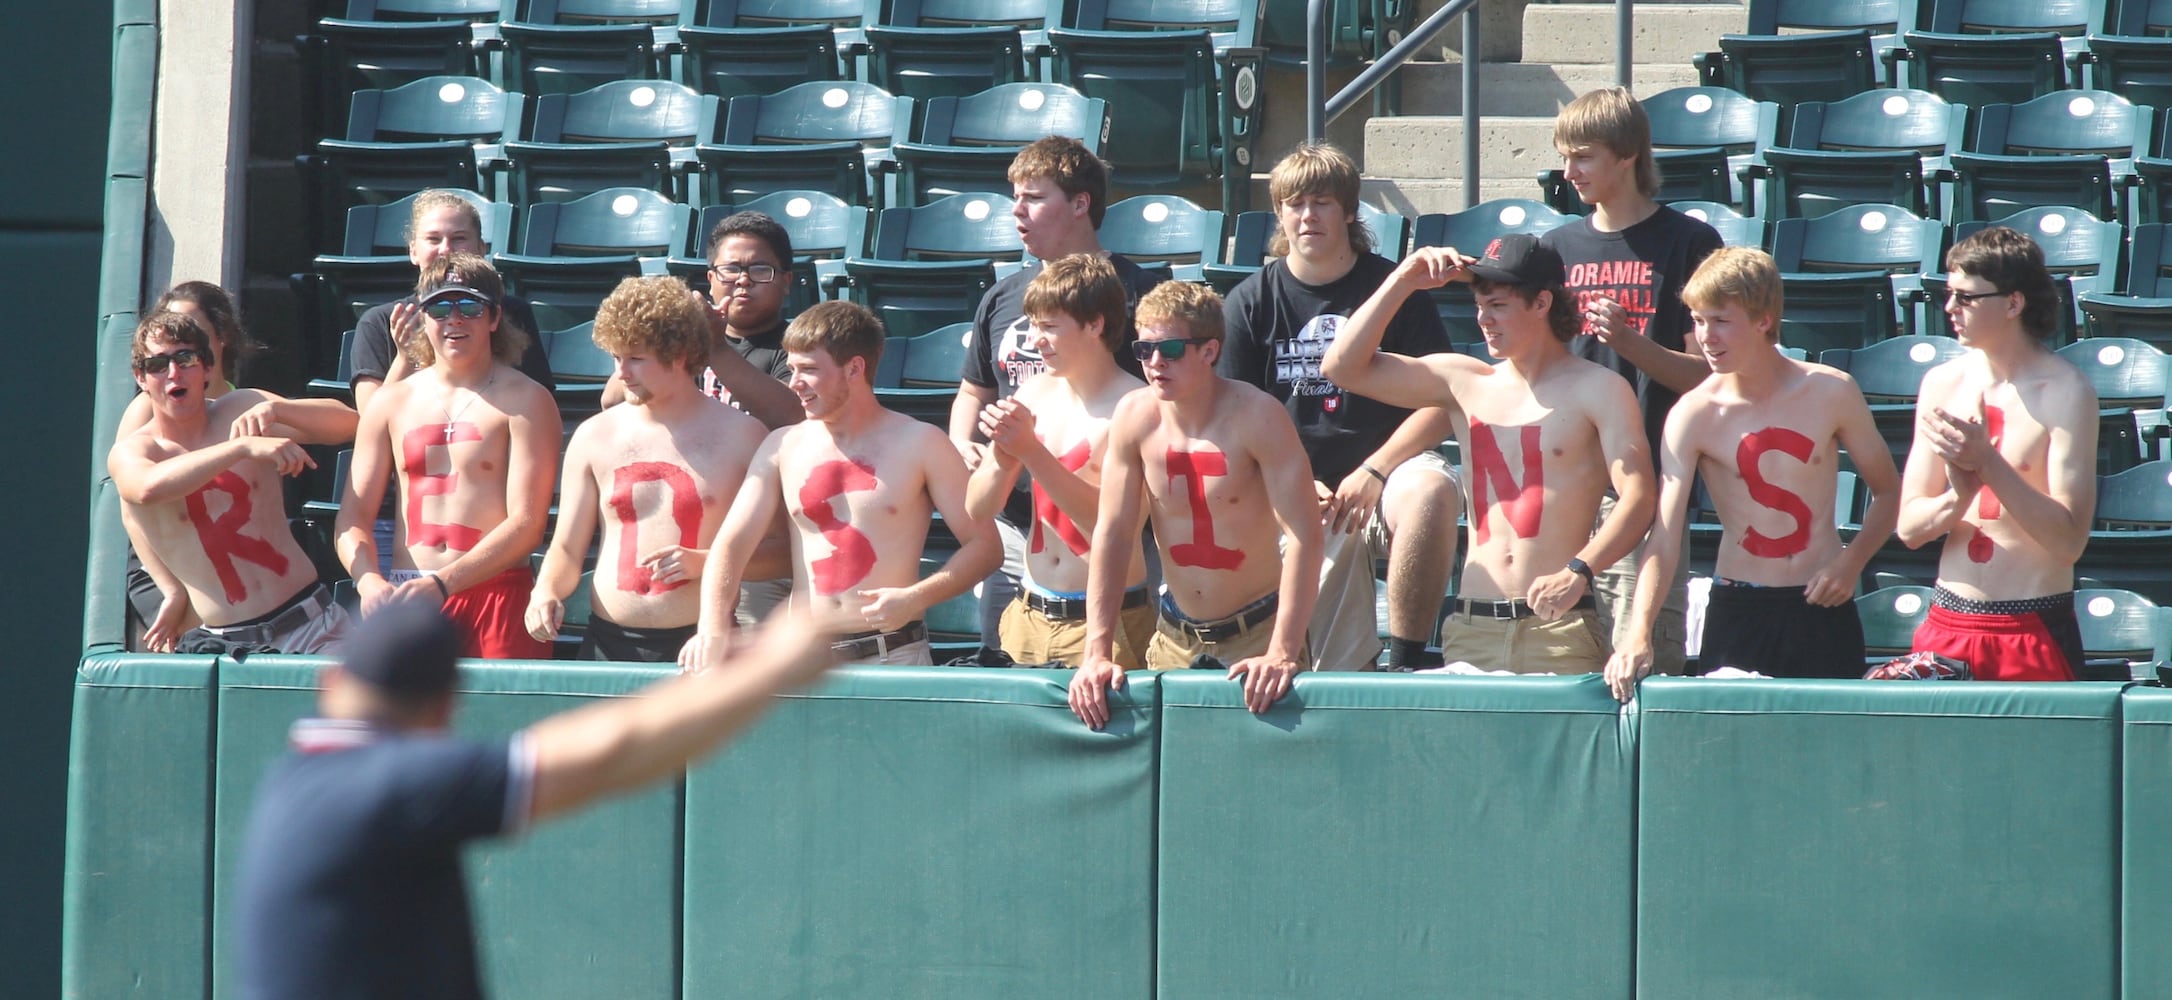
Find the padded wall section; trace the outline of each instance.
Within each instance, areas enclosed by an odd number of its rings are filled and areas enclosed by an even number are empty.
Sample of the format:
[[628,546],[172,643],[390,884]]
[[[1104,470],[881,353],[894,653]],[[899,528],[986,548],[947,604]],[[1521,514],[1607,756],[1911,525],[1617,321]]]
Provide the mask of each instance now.
[[2123,697],[2123,825],[2121,868],[2123,996],[2137,1000],[2162,996],[2172,979],[2172,950],[2164,946],[2162,930],[2172,924],[2172,857],[2165,852],[2166,832],[2172,829],[2172,768],[2172,691],[2159,688],[2130,688]]
[[1631,980],[1634,756],[1621,709],[1598,678],[1491,678],[1319,673],[1301,676],[1295,691],[1263,718],[1244,709],[1235,682],[1202,673],[1164,675],[1158,932],[1159,996],[1188,998],[1448,997],[1625,998]]
[[202,919],[210,879],[212,722],[215,658],[108,655],[87,659],[77,673],[69,770],[81,778],[70,785],[62,922],[61,993],[69,997],[187,998],[204,995],[208,923]]
[[2114,993],[2118,966],[2119,686],[2106,684],[1999,684],[1707,681],[1662,678],[1642,685],[1637,959],[1638,995],[1654,997],[2104,997]]
[[847,667],[810,692],[788,697],[769,718],[687,779],[686,997],[954,1000],[1069,997],[1117,1000],[1152,997],[1152,910],[1155,681],[1139,674],[1118,694],[1107,731],[1089,732],[1067,708],[1067,671]]
[[[517,840],[476,845],[466,857],[486,980],[493,996],[532,998],[677,997],[680,785],[669,783],[541,827]],[[218,942],[217,997],[236,996],[232,972],[231,914],[249,805],[259,776],[284,747],[289,724],[313,711],[317,659],[256,656],[244,664],[226,664],[220,677],[216,933]],[[579,707],[600,697],[625,694],[668,673],[654,666],[466,661],[456,722],[463,735],[504,736],[550,714]]]

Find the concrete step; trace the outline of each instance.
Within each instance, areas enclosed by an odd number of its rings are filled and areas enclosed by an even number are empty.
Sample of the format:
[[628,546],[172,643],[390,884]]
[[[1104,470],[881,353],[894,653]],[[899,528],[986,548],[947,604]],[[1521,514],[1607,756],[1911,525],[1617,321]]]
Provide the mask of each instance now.
[[[1465,209],[1463,184],[1458,179],[1376,177],[1368,176],[1361,183],[1361,198],[1364,202],[1414,218],[1419,215],[1438,212],[1457,212]],[[1535,199],[1538,195],[1538,187],[1529,176],[1517,177],[1487,175],[1479,186],[1480,201],[1510,197]]]
[[[1393,118],[1376,118],[1366,123],[1366,175],[1379,177],[1440,179],[1461,176],[1463,121],[1460,117],[1429,116],[1405,116]],[[1481,121],[1480,150],[1481,176],[1487,180],[1510,179],[1530,189],[1535,172],[1560,166],[1560,158],[1552,142],[1553,120],[1549,117],[1491,117]]]
[[[1616,84],[1613,64],[1487,63],[1480,66],[1481,111],[1486,117],[1519,116],[1552,116],[1576,96]],[[1412,63],[1399,70],[1403,88],[1402,108],[1405,115],[1458,115],[1462,114],[1461,63]],[[1695,68],[1685,63],[1633,66],[1631,90],[1641,98],[1674,88],[1696,85]]]
[[[1688,64],[1694,54],[1715,49],[1720,34],[1743,31],[1746,25],[1746,8],[1738,4],[1637,3],[1634,10],[1632,53],[1635,64]],[[1608,4],[1564,3],[1534,3],[1524,10],[1522,61],[1528,63],[1613,63],[1615,6]]]

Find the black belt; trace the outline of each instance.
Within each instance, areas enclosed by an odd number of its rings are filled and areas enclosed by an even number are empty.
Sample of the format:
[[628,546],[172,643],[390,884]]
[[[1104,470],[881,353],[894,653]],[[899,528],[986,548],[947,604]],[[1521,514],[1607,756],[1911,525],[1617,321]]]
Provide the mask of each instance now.
[[[1029,591],[1022,595],[1028,607],[1052,619],[1067,621],[1083,620],[1088,612],[1086,599],[1047,596]],[[1124,591],[1119,610],[1128,610],[1146,605],[1150,599],[1150,592],[1144,585]]]
[[1160,624],[1205,643],[1222,642],[1241,634],[1273,617],[1278,607],[1278,594],[1271,593],[1228,617],[1211,622],[1200,622],[1186,616],[1179,610],[1170,596],[1164,593],[1160,603]]
[[[1458,613],[1478,618],[1489,618],[1499,620],[1519,620],[1538,617],[1538,613],[1525,601],[1520,599],[1504,601],[1472,601],[1459,599],[1455,602]],[[1595,610],[1595,602],[1592,595],[1587,593],[1566,611]]]
[[329,589],[319,582],[306,588],[277,609],[247,621],[223,626],[203,626],[205,631],[229,642],[251,642],[271,646],[271,641],[320,617],[334,603]]
[[832,649],[845,659],[850,660],[884,656],[896,648],[927,639],[927,631],[923,621],[916,621],[890,632],[875,631],[856,634],[844,637],[833,644]]

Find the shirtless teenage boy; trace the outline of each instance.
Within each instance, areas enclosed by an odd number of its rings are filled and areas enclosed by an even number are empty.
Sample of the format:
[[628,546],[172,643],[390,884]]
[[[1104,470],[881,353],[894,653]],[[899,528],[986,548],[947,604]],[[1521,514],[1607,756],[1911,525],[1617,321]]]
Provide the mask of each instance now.
[[[968,515],[965,502],[967,474],[963,461],[940,430],[879,406],[871,381],[884,344],[880,320],[859,304],[833,301],[817,304],[792,321],[784,337],[793,388],[806,420],[771,432],[756,452],[712,549],[703,576],[699,630],[680,652],[681,665],[696,670],[722,662],[742,577],[780,506],[789,517],[795,605],[858,619],[865,630],[845,637],[834,648],[849,661],[926,666],[933,658],[922,619],[926,609],[965,592],[996,567],[1002,553],[992,525]],[[938,511],[961,546],[935,573],[922,580],[919,567],[932,514]]]
[[2096,500],[2097,401],[2088,379],[2045,347],[2059,304],[2038,246],[2016,230],[1992,226],[1948,250],[1949,293],[1945,308],[1958,338],[1970,351],[1927,372],[1917,402],[1917,431],[1906,460],[1898,534],[1912,548],[1945,534],[1932,606],[1912,647],[1966,661],[1979,680],[2070,680],[2081,666],[2081,642],[2073,604],[2074,566],[2087,543]]
[[[514,369],[527,334],[501,322],[502,283],[486,259],[455,252],[425,266],[416,296],[423,318],[423,338],[410,342],[419,353],[417,373],[380,388],[363,418],[336,526],[339,555],[355,581],[365,614],[392,600],[418,599],[436,602],[469,633],[468,657],[548,658],[549,646],[529,636],[522,617],[534,581],[527,558],[542,540],[563,425],[550,393]],[[388,482],[397,474],[401,499],[390,580],[379,572],[373,521]]]
[[[1567,350],[1581,322],[1564,289],[1561,258],[1525,234],[1499,237],[1480,260],[1447,248],[1424,248],[1412,254],[1353,317],[1323,360],[1322,372],[1340,385],[1397,406],[1449,406],[1463,447],[1464,477],[1471,487],[1471,547],[1454,611],[1443,628],[1443,658],[1493,670],[1565,673],[1602,671],[1611,645],[1591,592],[1592,574],[1631,553],[1646,533],[1653,505],[1652,463],[1628,382]],[[1411,358],[1376,351],[1385,322],[1408,296],[1453,280],[1473,280],[1480,328],[1496,366],[1457,353]],[[1601,500],[1610,486],[1619,498],[1596,532],[1591,529]]]
[[1158,670],[1190,667],[1198,655],[1212,656],[1242,680],[1246,707],[1264,713],[1291,688],[1295,673],[1310,666],[1305,634],[1317,594],[1321,560],[1321,505],[1314,492],[1311,468],[1288,414],[1272,396],[1214,370],[1223,335],[1221,301],[1210,289],[1184,282],[1165,282],[1137,305],[1135,353],[1142,361],[1149,385],[1120,401],[1109,428],[1088,576],[1086,661],[1069,682],[1070,705],[1095,730],[1107,723],[1107,690],[1123,687],[1125,668],[1114,657],[1123,591],[1131,579],[1142,510],[1150,514],[1165,576],[1159,623],[1145,654],[1145,667]]
[[[1015,663],[1081,665],[1086,646],[1087,541],[1096,527],[1100,480],[1110,420],[1120,399],[1144,383],[1119,368],[1111,354],[1111,341],[1129,335],[1127,292],[1114,266],[1100,255],[1081,252],[1049,262],[1026,288],[1023,307],[1032,325],[1032,346],[1047,370],[1025,380],[1011,397],[987,405],[978,425],[992,445],[968,485],[968,510],[977,518],[993,518],[1003,507],[1022,471],[1032,475],[1032,516],[1020,594],[1004,609],[1001,620],[1001,648]],[[1127,669],[1138,669],[1156,621],[1139,537],[1128,542],[1131,561],[1126,573],[1114,658]]]
[[[1698,658],[1705,671],[1727,665],[1776,677],[1858,678],[1863,673],[1863,631],[1852,598],[1863,567],[1891,535],[1898,509],[1898,473],[1861,394],[1850,375],[1822,365],[1792,360],[1778,350],[1782,297],[1779,273],[1771,257],[1759,249],[1728,247],[1708,255],[1682,291],[1693,317],[1692,345],[1700,349],[1713,374],[1673,404],[1662,441],[1660,503],[1632,609],[1606,673],[1615,697],[1626,702],[1654,663],[1652,627],[1679,559],[1693,482],[1701,474],[1724,527]],[[1872,499],[1855,540],[1843,546],[1834,525],[1839,451],[1845,447]]]
[[[145,634],[145,647],[154,651],[268,650],[289,653],[332,652],[343,637],[348,622],[289,531],[280,479],[313,466],[300,444],[342,442],[353,435],[354,414],[341,404],[298,406],[259,390],[235,389],[209,400],[209,382],[217,366],[206,326],[182,312],[159,312],[139,323],[131,349],[136,381],[148,402],[149,422],[116,440],[108,455],[108,470],[121,497],[123,525],[164,599]],[[182,623],[192,609],[204,624],[181,635]]]
[[600,522],[603,539],[592,584],[591,611],[579,658],[639,662],[671,662],[695,629],[699,610],[699,583],[708,547],[766,431],[758,420],[702,393],[695,381],[709,354],[709,333],[701,306],[674,277],[627,278],[599,305],[592,339],[615,358],[614,382],[622,387],[626,403],[606,409],[577,427],[565,454],[556,529],[524,617],[531,637],[548,642],[563,626],[564,600],[578,585],[583,560]]

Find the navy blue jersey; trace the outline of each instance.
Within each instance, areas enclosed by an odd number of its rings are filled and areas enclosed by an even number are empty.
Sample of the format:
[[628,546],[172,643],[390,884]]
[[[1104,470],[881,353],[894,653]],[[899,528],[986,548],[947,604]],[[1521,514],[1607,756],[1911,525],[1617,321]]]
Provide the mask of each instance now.
[[295,751],[272,765],[259,789],[245,844],[239,906],[241,994],[251,1000],[362,998],[480,998],[483,994],[460,853],[467,841],[515,831],[527,816],[532,769],[521,741],[472,742],[440,734],[411,734],[376,729],[353,721],[305,720],[294,727]]

